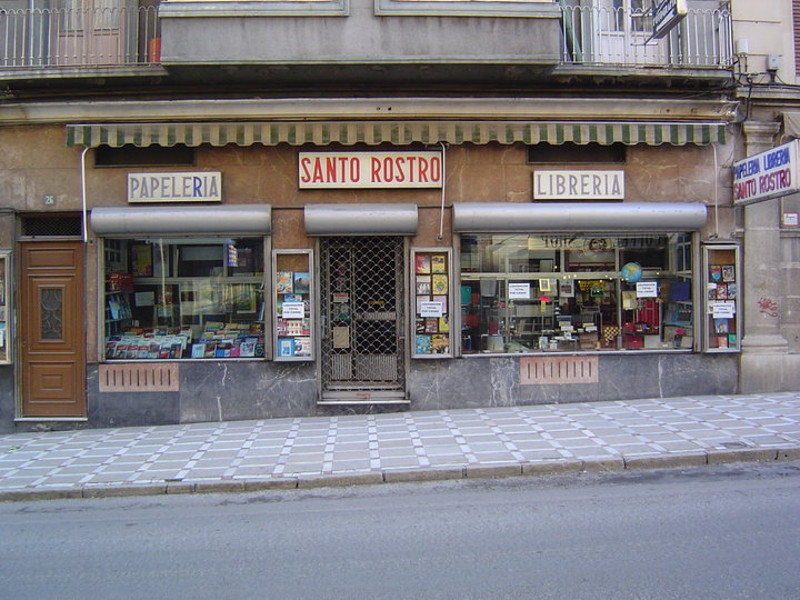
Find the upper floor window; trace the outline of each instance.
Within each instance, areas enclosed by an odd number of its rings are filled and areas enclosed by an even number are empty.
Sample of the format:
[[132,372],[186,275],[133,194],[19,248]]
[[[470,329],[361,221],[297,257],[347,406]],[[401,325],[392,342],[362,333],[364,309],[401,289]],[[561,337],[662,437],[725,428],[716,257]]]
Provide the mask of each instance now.
[[349,0],[170,0],[163,3],[159,13],[161,17],[189,17],[250,16],[347,16],[351,10]]
[[561,13],[558,3],[551,0],[377,0],[375,12],[379,15],[439,15],[443,14],[457,16],[493,16],[551,17],[555,18],[560,17]]

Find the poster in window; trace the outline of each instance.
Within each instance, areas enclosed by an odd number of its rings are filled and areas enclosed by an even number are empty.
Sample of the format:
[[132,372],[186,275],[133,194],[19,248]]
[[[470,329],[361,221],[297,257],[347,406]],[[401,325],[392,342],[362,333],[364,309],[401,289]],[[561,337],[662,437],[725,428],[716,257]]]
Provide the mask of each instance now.
[[440,303],[441,307],[442,314],[447,314],[448,310],[447,301],[447,296],[443,295],[438,296],[433,296],[433,301]]
[[431,273],[446,273],[446,256],[442,255],[435,254],[430,257],[431,269]]
[[443,274],[433,274],[432,277],[431,289],[433,294],[439,294],[439,295],[448,293],[448,286],[447,275]]
[[723,265],[721,268],[721,276],[723,282],[735,282],[735,269],[734,265]]
[[293,287],[294,273],[290,271],[279,271],[276,276],[276,293],[280,294],[293,293]]
[[448,335],[444,334],[436,334],[431,336],[431,351],[436,354],[444,354],[448,353],[449,349],[449,339]]
[[306,272],[294,272],[293,287],[293,293],[298,294],[308,294],[310,290],[310,273]]
[[135,244],[131,246],[131,259],[133,275],[139,277],[149,277],[153,276],[153,268],[151,246],[148,244]]
[[430,275],[426,276],[416,276],[416,294],[431,294],[431,276]]
[[417,254],[415,257],[415,272],[418,274],[427,274],[431,273],[431,256],[424,254]]
[[417,354],[429,354],[432,352],[431,337],[430,335],[416,335],[415,344],[415,349]]
[[279,356],[284,357],[293,357],[295,350],[294,348],[295,344],[295,340],[292,338],[283,338],[278,340],[278,352]]

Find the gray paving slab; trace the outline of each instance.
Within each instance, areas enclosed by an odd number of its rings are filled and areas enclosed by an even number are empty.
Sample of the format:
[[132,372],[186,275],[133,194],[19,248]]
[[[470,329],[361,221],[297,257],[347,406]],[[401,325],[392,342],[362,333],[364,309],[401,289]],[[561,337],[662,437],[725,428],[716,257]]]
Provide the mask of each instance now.
[[588,470],[692,466],[738,460],[800,460],[800,391],[729,396],[711,396],[605,402],[283,419],[64,432],[18,433],[0,436],[0,500],[16,500],[28,497],[79,497],[144,493],[181,493],[341,485],[467,477],[491,477]]

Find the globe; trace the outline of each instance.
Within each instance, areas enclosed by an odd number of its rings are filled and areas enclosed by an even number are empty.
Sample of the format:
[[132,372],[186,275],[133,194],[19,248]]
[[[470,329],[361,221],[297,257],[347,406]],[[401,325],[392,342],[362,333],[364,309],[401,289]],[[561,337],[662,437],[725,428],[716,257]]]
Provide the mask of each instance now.
[[635,283],[639,281],[642,277],[642,268],[638,263],[634,262],[629,262],[624,265],[621,270],[621,278],[625,281],[629,283]]

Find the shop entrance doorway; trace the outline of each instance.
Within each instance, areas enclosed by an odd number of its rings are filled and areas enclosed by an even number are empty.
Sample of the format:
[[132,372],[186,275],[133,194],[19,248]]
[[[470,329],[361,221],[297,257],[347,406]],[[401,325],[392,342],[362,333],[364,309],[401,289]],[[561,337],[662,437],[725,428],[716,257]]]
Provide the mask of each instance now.
[[83,262],[84,248],[81,242],[30,242],[20,244],[20,281],[19,300],[21,416],[25,418],[80,418],[86,416],[85,382],[86,377]]
[[405,365],[404,268],[404,243],[402,237],[333,237],[320,239],[321,306],[322,314],[321,379],[320,404],[383,404],[408,402],[405,387]]

